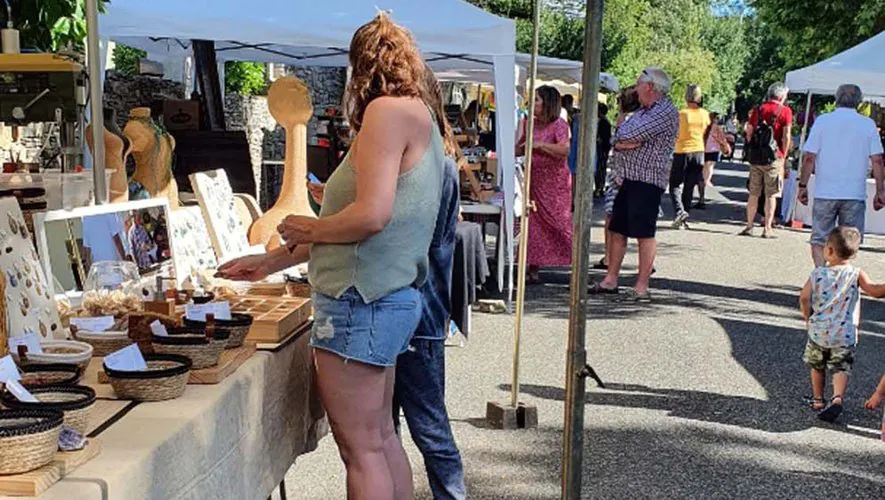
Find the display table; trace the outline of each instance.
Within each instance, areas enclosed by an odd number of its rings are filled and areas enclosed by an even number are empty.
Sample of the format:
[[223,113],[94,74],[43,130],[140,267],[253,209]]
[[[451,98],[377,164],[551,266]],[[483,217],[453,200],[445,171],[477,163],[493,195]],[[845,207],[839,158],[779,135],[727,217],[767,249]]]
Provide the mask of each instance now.
[[303,332],[298,338],[274,352],[260,351],[223,382],[216,385],[189,385],[183,397],[166,402],[137,404],[98,435],[102,447],[101,454],[36,498],[51,500],[211,499],[215,500],[266,499],[281,481],[297,456],[314,450],[319,439],[327,433],[327,424],[312,382],[312,355],[307,344],[309,335]]
[[[873,202],[876,192],[874,179],[867,179],[866,184],[866,208],[865,233],[881,235],[885,233],[885,210],[876,212],[873,207]],[[800,221],[805,225],[811,227],[813,219],[813,206],[814,200],[810,198],[807,206],[797,202],[792,219]],[[814,189],[815,177],[812,175],[808,183],[808,189],[809,193],[814,193]],[[791,196],[790,200],[792,200],[792,191]]]
[[501,207],[493,204],[487,203],[461,202],[461,213],[464,219],[469,221],[478,223],[482,226],[483,236],[485,236],[485,227],[486,223],[494,223],[498,225],[498,230],[495,253],[497,262],[497,267],[498,289],[504,291],[504,279],[507,262],[505,246],[502,242],[509,242],[510,238],[505,238],[505,213]]

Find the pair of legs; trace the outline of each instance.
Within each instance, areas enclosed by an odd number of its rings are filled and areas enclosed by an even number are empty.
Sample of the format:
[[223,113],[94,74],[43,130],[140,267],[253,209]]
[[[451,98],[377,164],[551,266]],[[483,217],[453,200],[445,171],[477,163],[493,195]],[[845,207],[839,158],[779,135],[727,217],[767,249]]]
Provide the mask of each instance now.
[[[608,270],[606,277],[600,284],[601,288],[613,289],[618,287],[619,277],[627,247],[627,236],[614,232],[610,232],[610,238]],[[656,253],[656,241],[654,237],[638,239],[639,255],[639,272],[634,290],[638,296],[648,294],[649,284]]]
[[416,338],[411,341],[412,349],[400,355],[397,361],[393,409],[393,420],[398,428],[400,409],[404,416],[412,438],[422,455],[433,498],[439,500],[462,500],[467,498],[461,457],[453,436],[445,403],[445,342],[443,338],[435,339]]
[[764,216],[763,222],[764,226],[763,236],[772,235],[775,214],[776,200],[782,189],[782,179],[781,174],[784,164],[784,160],[780,159],[769,165],[750,165],[749,196],[747,204],[747,224],[742,234],[750,234],[754,226],[760,197],[765,195]]
[[[830,422],[835,421],[842,413],[844,402],[844,397],[854,360],[854,346],[833,347],[829,348],[821,346],[809,339],[806,344],[803,360],[810,369],[810,376],[813,396],[812,403],[812,408],[821,412],[818,418]],[[832,373],[833,393],[829,406],[827,406],[824,397],[827,369]]]
[[703,152],[696,153],[680,153],[674,154],[673,163],[670,174],[669,185],[670,196],[674,209],[674,218],[678,221],[684,222],[690,210],[695,188],[703,181]]
[[347,471],[348,500],[409,500],[413,498],[412,473],[408,459],[397,435],[391,417],[395,375],[395,368],[384,368],[355,361],[347,361],[336,354],[320,349],[315,350],[319,396],[327,413],[334,438]]
[[815,267],[820,267],[824,265],[824,247],[828,236],[832,230],[839,226],[846,226],[855,227],[863,235],[865,226],[866,204],[865,200],[849,200],[815,199],[812,209],[812,234],[810,239],[812,256]]
[[[700,206],[704,206],[706,202],[706,197],[705,195],[706,187],[713,187],[712,179],[715,166],[718,160],[711,159],[711,154],[708,153],[705,157],[705,164],[704,162],[702,181],[698,184],[699,204]],[[718,154],[713,153],[712,155],[718,156]]]

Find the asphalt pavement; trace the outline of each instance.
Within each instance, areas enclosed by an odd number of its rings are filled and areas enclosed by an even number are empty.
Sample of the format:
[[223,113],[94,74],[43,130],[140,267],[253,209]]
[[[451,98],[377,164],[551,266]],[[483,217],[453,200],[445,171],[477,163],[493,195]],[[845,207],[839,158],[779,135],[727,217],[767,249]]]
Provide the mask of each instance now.
[[[854,372],[846,398],[846,412],[838,426],[820,423],[802,401],[811,391],[801,356],[806,337],[798,310],[798,293],[811,269],[807,231],[781,230],[775,240],[740,237],[746,197],[746,165],[724,164],[718,169],[708,210],[692,212],[691,230],[670,230],[671,204],[665,200],[651,304],[622,304],[609,297],[592,299],[588,309],[587,346],[589,361],[607,384],[605,391],[589,381],[585,401],[583,497],[595,499],[754,498],[885,498],[885,444],[880,440],[881,414],[864,411],[861,405],[885,370],[885,303],[864,299],[862,332]],[[447,400],[454,432],[464,460],[469,499],[552,499],[560,497],[564,383],[568,313],[568,270],[541,272],[546,283],[528,288],[521,360],[521,402],[538,407],[538,429],[511,431],[492,430],[484,423],[486,401],[509,401],[514,317],[508,315],[474,314],[474,332],[465,346],[447,348]],[[287,475],[288,499],[345,499],[343,468],[330,435],[322,441],[317,451],[300,458]],[[885,237],[868,237],[857,263],[876,281],[885,281]],[[412,462],[418,498],[431,498],[419,453],[406,435],[406,448]],[[622,286],[630,286],[636,265],[635,246],[630,246]],[[599,256],[601,229],[593,230],[595,259]]]

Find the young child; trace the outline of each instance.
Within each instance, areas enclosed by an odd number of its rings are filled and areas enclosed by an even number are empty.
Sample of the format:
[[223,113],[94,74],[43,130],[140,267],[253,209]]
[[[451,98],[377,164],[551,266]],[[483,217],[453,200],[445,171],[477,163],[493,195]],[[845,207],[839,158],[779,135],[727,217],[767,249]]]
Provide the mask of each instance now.
[[[842,413],[845,393],[854,359],[854,354],[857,338],[861,303],[859,289],[876,298],[885,297],[885,285],[872,284],[865,272],[851,264],[858,252],[861,240],[860,232],[853,227],[841,226],[836,228],[829,234],[824,250],[827,266],[814,269],[804,286],[800,298],[801,311],[807,323],[808,339],[802,359],[810,369],[813,397],[811,407],[819,412],[819,419],[833,423]],[[827,368],[832,373],[833,395],[827,407],[823,398]]]
[[[884,398],[885,400],[885,376],[884,374],[875,391],[865,403],[864,406],[866,410],[877,410],[881,405]],[[885,415],[883,415],[882,433],[881,438],[885,442]]]

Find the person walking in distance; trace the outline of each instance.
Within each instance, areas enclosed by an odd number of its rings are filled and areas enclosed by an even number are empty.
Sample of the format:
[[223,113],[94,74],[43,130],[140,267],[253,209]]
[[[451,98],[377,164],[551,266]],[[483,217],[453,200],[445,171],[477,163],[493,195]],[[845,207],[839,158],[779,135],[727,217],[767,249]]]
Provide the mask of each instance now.
[[812,232],[810,241],[812,257],[815,267],[824,265],[824,246],[828,234],[838,225],[857,227],[862,237],[864,232],[866,207],[866,181],[870,164],[876,184],[876,194],[873,208],[878,211],[885,205],[885,169],[883,165],[883,150],[875,123],[870,119],[858,113],[857,109],[863,98],[861,89],[855,85],[841,85],[836,92],[836,109],[832,112],[819,117],[812,128],[804,147],[804,157],[798,187],[798,200],[806,206],[809,202],[808,184],[811,174],[815,174]]
[[669,181],[670,195],[675,213],[675,217],[671,227],[677,229],[686,228],[695,187],[701,183],[703,174],[705,146],[704,142],[705,134],[711,124],[709,113],[701,107],[702,91],[700,87],[692,84],[687,86],[685,94],[686,107],[679,111],[679,128]]
[[759,198],[764,195],[765,201],[763,238],[774,238],[773,226],[777,196],[781,193],[785,166],[785,159],[791,146],[791,130],[793,118],[792,110],[784,104],[788,94],[788,88],[779,82],[769,86],[766,102],[751,111],[746,127],[746,154],[750,164],[749,187],[749,198],[747,204],[747,225],[739,234],[743,236],[752,236]]
[[720,161],[723,155],[729,156],[731,149],[726,136],[719,124],[719,114],[711,111],[710,116],[711,122],[705,134],[705,147],[703,177],[698,186],[699,202],[692,208],[699,209],[706,209],[706,187],[713,187],[712,178],[716,164]]
[[656,252],[656,228],[661,198],[669,182],[671,161],[679,124],[679,113],[667,96],[671,86],[671,78],[660,68],[651,67],[642,71],[635,86],[642,108],[632,118],[619,127],[614,137],[614,150],[624,153],[623,180],[613,205],[612,217],[609,226],[611,233],[611,259],[606,277],[602,282],[591,284],[589,292],[593,294],[618,294],[618,282],[627,244],[627,238],[637,238],[639,242],[639,275],[633,288],[627,293],[626,300],[638,302],[650,302],[649,283]]
[[602,197],[604,193],[606,179],[607,175],[609,155],[611,150],[612,126],[607,116],[609,109],[607,105],[603,103],[598,103],[598,115],[597,152],[596,165],[594,183],[594,196],[598,198]]

